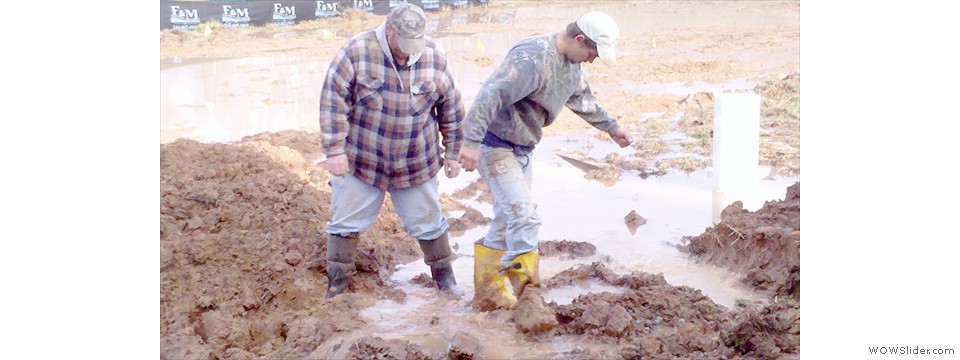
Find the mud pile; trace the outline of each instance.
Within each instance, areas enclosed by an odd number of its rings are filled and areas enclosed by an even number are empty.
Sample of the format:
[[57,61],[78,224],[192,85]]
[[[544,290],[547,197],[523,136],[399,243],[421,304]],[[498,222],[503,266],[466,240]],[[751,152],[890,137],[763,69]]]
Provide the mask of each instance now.
[[549,257],[554,256],[562,258],[573,258],[591,256],[596,253],[596,246],[590,243],[584,242],[565,240],[555,241],[545,240],[541,240],[538,245],[539,254],[544,257]]
[[622,294],[592,293],[579,296],[569,305],[549,304],[556,312],[560,325],[556,333],[582,336],[581,344],[609,344],[608,350],[598,353],[598,347],[579,347],[570,353],[558,354],[558,358],[602,358],[687,359],[750,358],[776,359],[785,354],[799,353],[799,302],[784,302],[764,307],[731,311],[715,303],[698,290],[689,287],[669,285],[661,275],[636,272],[619,277],[600,262],[561,272],[544,283],[547,289],[593,280],[627,289]]
[[743,282],[758,290],[765,292],[772,298],[788,297],[799,301],[800,285],[800,182],[788,187],[784,201],[768,201],[756,213],[744,210],[741,202],[737,201],[724,209],[719,223],[697,236],[684,238],[684,244],[679,247],[681,251],[688,253],[704,261],[728,268],[744,275]]
[[[330,333],[359,326],[356,314],[369,300],[348,300],[353,295],[331,302],[323,300],[326,284],[323,259],[326,245],[325,222],[329,217],[330,194],[319,168],[303,156],[313,145],[310,140],[317,134],[292,134],[254,138],[233,144],[204,144],[190,140],[180,140],[161,146],[160,169],[160,279],[161,357],[170,359],[199,358],[241,358],[254,354],[288,358],[307,356]],[[407,237],[389,202],[372,229],[362,235],[353,288],[359,291],[381,291],[394,266],[422,256],[415,242]],[[269,142],[300,144],[301,150]]]

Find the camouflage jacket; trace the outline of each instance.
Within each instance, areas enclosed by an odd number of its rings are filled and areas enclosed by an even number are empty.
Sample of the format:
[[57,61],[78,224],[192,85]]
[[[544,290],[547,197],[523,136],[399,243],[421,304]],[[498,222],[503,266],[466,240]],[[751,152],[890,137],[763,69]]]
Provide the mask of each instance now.
[[571,63],[559,51],[556,44],[558,34],[554,33],[530,38],[520,41],[510,50],[505,59],[484,83],[476,96],[464,121],[464,147],[477,149],[488,130],[499,138],[517,145],[534,147],[542,138],[542,128],[551,124],[565,106],[599,130],[610,133],[619,129],[619,125],[598,103],[591,90],[580,64]]

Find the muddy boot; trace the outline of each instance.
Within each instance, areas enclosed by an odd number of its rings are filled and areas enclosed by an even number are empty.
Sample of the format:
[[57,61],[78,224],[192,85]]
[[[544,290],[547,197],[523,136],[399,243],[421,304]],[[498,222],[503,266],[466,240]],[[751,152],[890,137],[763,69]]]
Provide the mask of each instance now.
[[447,232],[444,232],[441,236],[433,240],[419,240],[418,242],[424,254],[424,262],[430,267],[432,277],[441,292],[450,293],[457,293],[458,291],[454,274],[452,270],[452,262],[455,258],[449,245]]
[[505,254],[506,250],[498,250],[484,246],[481,239],[474,244],[475,258],[475,271],[474,275],[475,291],[473,302],[473,307],[480,311],[490,311],[496,309],[511,309],[517,305],[517,299],[506,286],[506,279],[504,274],[500,272],[501,266],[500,258]]
[[355,262],[358,238],[356,237],[351,238],[343,237],[334,234],[330,234],[327,242],[326,265],[326,270],[328,281],[328,287],[326,298],[331,298],[341,293],[348,288],[351,276],[356,271]]
[[516,257],[511,263],[511,265],[504,269],[504,273],[510,280],[513,286],[515,297],[520,298],[524,290],[529,286],[536,287],[540,287],[539,266],[539,260],[538,249]]

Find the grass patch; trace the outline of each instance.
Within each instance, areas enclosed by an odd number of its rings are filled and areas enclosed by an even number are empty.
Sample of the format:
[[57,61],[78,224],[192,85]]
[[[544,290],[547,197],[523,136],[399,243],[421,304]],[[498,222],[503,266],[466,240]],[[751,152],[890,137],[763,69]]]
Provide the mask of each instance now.
[[635,156],[644,159],[650,159],[662,154],[666,154],[670,149],[670,145],[665,141],[658,138],[652,139],[644,139],[635,141],[633,146],[636,150]]
[[655,168],[659,171],[665,172],[670,169],[677,169],[682,171],[687,174],[689,174],[700,169],[706,168],[712,163],[708,160],[690,157],[683,157],[664,159],[660,160],[655,164]]

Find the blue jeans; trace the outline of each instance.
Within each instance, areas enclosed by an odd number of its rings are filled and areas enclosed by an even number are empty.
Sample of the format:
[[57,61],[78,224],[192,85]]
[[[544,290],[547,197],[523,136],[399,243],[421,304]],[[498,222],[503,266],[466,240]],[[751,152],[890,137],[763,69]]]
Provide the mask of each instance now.
[[537,206],[532,197],[532,154],[518,155],[510,149],[481,145],[478,171],[494,198],[494,218],[486,235],[483,240],[483,245],[490,248],[507,251],[500,261],[505,268],[513,259],[520,255],[536,250],[539,242],[538,231],[542,221],[535,210]]
[[[369,228],[377,218],[386,192],[359,180],[349,173],[342,176],[333,176],[330,181],[332,189],[331,220],[327,222],[327,233],[345,236],[359,233]],[[442,214],[439,201],[438,180],[435,175],[431,180],[423,184],[401,189],[389,190],[392,202],[401,220],[405,230],[410,236],[419,240],[435,240],[448,230],[449,226],[447,220]]]

